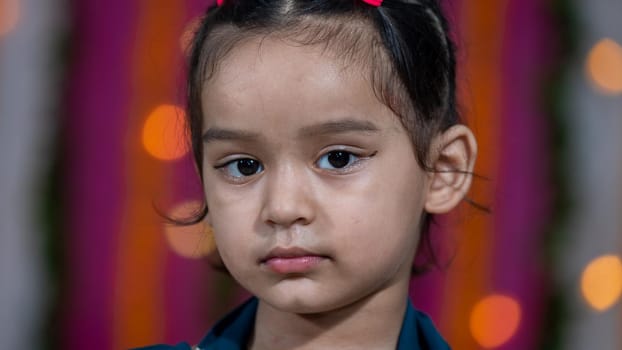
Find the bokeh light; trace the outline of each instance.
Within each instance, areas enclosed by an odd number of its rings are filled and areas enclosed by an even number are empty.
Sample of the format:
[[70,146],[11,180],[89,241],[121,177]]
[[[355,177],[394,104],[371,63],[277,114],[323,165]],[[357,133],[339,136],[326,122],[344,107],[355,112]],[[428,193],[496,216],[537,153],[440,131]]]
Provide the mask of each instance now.
[[20,0],[0,0],[0,37],[1,37],[11,32],[16,27],[20,17]]
[[516,332],[521,320],[521,309],[519,303],[513,298],[508,296],[497,294],[486,296],[473,307],[470,319],[470,329],[475,340],[484,348],[495,348],[507,342]]
[[150,113],[144,125],[142,137],[143,144],[148,153],[159,159],[166,160],[173,160],[183,157],[188,151],[189,147],[186,134],[186,124],[184,111],[179,107],[172,105],[160,105]]
[[[171,248],[174,252],[181,256],[189,258],[201,258],[210,254],[215,248],[215,243],[213,238],[213,234],[210,227],[201,222],[200,223],[185,226],[181,225],[167,224],[164,229],[166,237]],[[202,204],[200,201],[188,201],[175,206],[170,212],[170,217],[174,219],[186,219],[195,214]]]
[[185,55],[189,54],[189,51],[192,40],[201,23],[201,16],[190,21],[185,27],[179,40],[179,44],[182,51]]
[[584,297],[588,304],[594,309],[599,311],[603,311],[613,306],[616,302],[620,300],[622,293],[622,262],[619,256],[613,255],[605,255],[592,260],[587,266],[583,272],[581,280],[581,290]]
[[586,63],[586,68],[587,74],[591,81],[603,92],[613,94],[622,93],[622,47],[612,39],[604,38],[595,44],[593,48],[589,52]]

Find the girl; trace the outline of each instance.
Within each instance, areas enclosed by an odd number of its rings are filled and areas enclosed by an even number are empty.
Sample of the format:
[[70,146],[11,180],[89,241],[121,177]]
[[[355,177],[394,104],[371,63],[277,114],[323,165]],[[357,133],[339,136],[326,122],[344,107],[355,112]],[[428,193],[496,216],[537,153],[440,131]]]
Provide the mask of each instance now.
[[[218,251],[228,272],[255,296],[216,325],[196,349],[449,349],[426,315],[414,310],[407,297],[414,256],[422,237],[424,242],[432,215],[449,211],[462,200],[470,185],[477,145],[470,130],[460,123],[456,108],[454,47],[438,4],[432,0],[225,0],[219,7],[209,10],[193,42],[190,65],[188,116],[194,156],[204,185],[206,205],[196,221],[203,220],[213,228]],[[158,346],[149,349],[191,349],[184,343],[174,347]]]

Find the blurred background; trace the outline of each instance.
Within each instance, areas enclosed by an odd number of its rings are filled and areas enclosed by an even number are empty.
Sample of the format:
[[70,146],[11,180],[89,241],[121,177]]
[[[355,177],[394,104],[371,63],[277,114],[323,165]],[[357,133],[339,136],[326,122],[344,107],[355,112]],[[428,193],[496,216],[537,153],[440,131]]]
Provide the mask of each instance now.
[[[153,207],[178,216],[196,207],[203,195],[183,140],[184,53],[197,22],[210,0],[73,0],[0,0],[0,349],[119,349],[161,342],[198,341],[215,320],[247,296],[230,279],[209,267],[206,256],[214,248],[210,236],[199,227],[180,228],[164,225]],[[441,218],[433,239],[447,266],[413,279],[411,296],[416,306],[430,314],[454,349],[509,349],[622,350],[622,29],[620,0],[448,0],[445,4],[459,49],[462,114],[476,133],[481,149],[476,172],[486,178],[477,180],[470,197],[491,209],[490,215],[466,205],[452,215]]]

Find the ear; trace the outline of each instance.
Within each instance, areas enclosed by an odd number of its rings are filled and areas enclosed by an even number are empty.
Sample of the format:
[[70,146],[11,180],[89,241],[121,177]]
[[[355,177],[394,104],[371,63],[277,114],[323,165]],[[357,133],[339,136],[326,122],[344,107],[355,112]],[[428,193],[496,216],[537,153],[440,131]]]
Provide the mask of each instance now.
[[425,203],[425,209],[428,213],[437,214],[445,213],[451,210],[464,198],[470,187],[472,180],[472,176],[477,150],[477,145],[473,133],[465,125],[455,125],[434,138],[431,145],[430,161],[434,171],[429,171],[430,181]]

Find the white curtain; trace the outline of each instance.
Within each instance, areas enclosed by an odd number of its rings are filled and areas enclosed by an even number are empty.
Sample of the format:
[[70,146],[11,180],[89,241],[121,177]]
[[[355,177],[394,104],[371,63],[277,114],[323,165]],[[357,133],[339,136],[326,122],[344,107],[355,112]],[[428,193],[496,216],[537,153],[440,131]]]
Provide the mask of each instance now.
[[[55,126],[55,114],[60,90],[57,52],[61,19],[59,15],[62,3],[52,0],[16,0],[19,4],[19,15],[14,27],[0,36],[0,349],[41,349],[41,337],[49,286],[45,278],[43,237],[44,233],[36,211],[40,205],[43,177],[47,175],[51,158],[49,154],[51,139]],[[0,12],[5,24],[10,11],[3,7]]]
[[622,0],[603,0],[595,1],[581,0],[572,2],[579,20],[579,38],[577,54],[571,74],[571,82],[565,110],[569,118],[569,133],[568,166],[565,170],[573,203],[563,237],[563,251],[559,274],[561,286],[567,287],[565,296],[570,308],[564,335],[563,349],[572,350],[598,349],[607,350],[622,350],[622,304],[620,300],[612,307],[602,312],[593,310],[584,300],[579,287],[581,275],[587,264],[598,256],[609,255],[622,256],[622,93],[606,94],[595,88],[585,72],[585,63],[591,48],[603,38],[610,38],[622,45],[622,25],[619,18],[622,13]]

